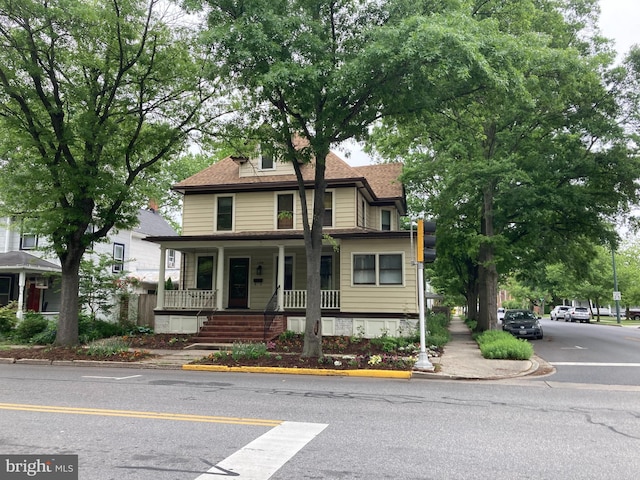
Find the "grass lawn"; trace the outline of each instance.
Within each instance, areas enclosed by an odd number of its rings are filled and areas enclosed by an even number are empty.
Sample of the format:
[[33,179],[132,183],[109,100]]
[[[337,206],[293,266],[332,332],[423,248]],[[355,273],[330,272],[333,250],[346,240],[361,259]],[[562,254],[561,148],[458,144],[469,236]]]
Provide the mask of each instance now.
[[[618,325],[616,317],[601,316],[599,323],[596,317],[591,318],[591,323],[598,323],[608,325]],[[640,320],[628,320],[621,316],[620,323],[621,326],[636,326],[640,327]]]

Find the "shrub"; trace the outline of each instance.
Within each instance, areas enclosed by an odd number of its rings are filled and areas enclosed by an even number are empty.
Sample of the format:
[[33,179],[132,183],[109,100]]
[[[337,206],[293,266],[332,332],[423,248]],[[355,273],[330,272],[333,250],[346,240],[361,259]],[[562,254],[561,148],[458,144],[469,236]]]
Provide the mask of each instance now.
[[45,331],[48,325],[48,321],[41,314],[34,312],[26,312],[22,321],[19,322],[15,328],[14,337],[17,341],[26,342],[30,342],[35,335]]
[[16,313],[17,311],[17,306],[16,302],[12,302],[7,305],[0,308],[0,335],[5,335],[11,332],[15,327],[17,323]]
[[290,330],[286,330],[279,335],[278,339],[281,341],[285,341],[292,340],[298,336],[299,335],[295,332]]
[[479,345],[481,353],[484,358],[495,359],[528,360],[533,354],[533,348],[531,344],[525,340],[519,339],[507,332],[496,330],[488,330],[476,336],[476,339]]
[[37,345],[49,345],[54,343],[56,338],[57,332],[57,321],[53,320],[49,320],[46,327],[44,331],[41,332],[34,335],[33,336],[30,341]]

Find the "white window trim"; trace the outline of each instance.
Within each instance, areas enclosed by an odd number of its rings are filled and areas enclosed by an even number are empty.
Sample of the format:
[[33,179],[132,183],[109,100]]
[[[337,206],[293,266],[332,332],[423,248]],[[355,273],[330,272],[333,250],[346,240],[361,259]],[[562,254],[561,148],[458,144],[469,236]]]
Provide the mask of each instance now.
[[217,264],[218,260],[217,254],[214,252],[200,252],[195,255],[195,261],[193,273],[193,288],[197,288],[198,276],[198,262],[200,257],[212,257],[212,288],[214,292],[216,289],[216,274],[218,266]]
[[382,208],[380,211],[380,230],[383,231],[383,225],[382,221],[383,217],[383,212],[389,212],[389,227],[390,227],[389,231],[393,231],[394,229],[394,223],[393,219],[394,215],[393,214],[393,210],[388,208]]
[[[406,282],[405,251],[379,251],[377,252],[352,252],[351,257],[350,273],[351,277],[351,287],[360,288],[405,288]],[[401,275],[402,278],[400,284],[380,284],[380,263],[379,259],[380,255],[399,255],[401,258],[401,266],[402,270]],[[359,284],[354,282],[354,257],[357,255],[375,255],[375,284]]]
[[[113,247],[113,257],[114,263],[112,267],[112,273],[122,273],[124,270],[125,246],[124,244],[114,242]],[[117,256],[117,251],[121,246],[121,256]]]
[[[296,228],[297,207],[296,194],[295,192],[290,192],[282,191],[280,192],[274,192],[274,230],[278,231],[282,231],[295,230]],[[293,195],[293,200],[292,225],[292,229],[278,229],[278,195]]]
[[[20,237],[20,250],[32,250],[37,248],[38,244],[38,237],[36,234],[26,233],[22,233]],[[25,245],[25,238],[33,239],[33,245]]]
[[[219,232],[217,231],[224,232],[235,232],[236,210],[236,194],[220,194],[215,196],[214,203],[215,201],[214,224],[214,231]],[[232,214],[231,230],[218,230],[218,198],[231,197],[232,199],[232,211],[231,216]]]
[[[331,225],[325,227],[334,228],[336,227],[336,191],[333,189],[328,189],[324,192],[326,193],[330,193],[332,198],[331,213]],[[323,207],[323,216],[324,214],[324,205]]]
[[177,255],[175,249],[167,249],[167,263],[166,267],[171,269],[175,268]]

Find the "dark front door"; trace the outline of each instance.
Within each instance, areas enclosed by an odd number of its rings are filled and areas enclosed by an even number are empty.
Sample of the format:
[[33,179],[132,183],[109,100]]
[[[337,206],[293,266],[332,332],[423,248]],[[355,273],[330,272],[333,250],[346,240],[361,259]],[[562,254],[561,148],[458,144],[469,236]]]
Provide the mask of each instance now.
[[229,279],[229,293],[228,308],[248,308],[248,291],[249,269],[249,258],[230,258]]

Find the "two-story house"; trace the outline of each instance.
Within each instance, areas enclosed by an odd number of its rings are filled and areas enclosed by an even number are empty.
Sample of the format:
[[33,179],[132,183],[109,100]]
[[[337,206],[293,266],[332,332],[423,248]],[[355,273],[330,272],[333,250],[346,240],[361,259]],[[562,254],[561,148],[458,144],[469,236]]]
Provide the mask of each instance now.
[[[255,324],[264,325],[265,337],[273,337],[284,329],[304,331],[306,299],[306,262],[298,187],[292,164],[260,156],[253,158],[227,157],[172,187],[183,195],[183,230],[179,237],[154,236],[146,239],[161,246],[162,266],[169,250],[182,252],[182,272],[178,291],[163,291],[159,285],[155,321],[155,332],[194,333],[209,341],[227,341],[250,337],[238,331],[260,330]],[[406,215],[405,190],[400,182],[401,163],[352,167],[332,152],[327,159],[324,225],[325,242],[321,265],[322,330],[324,335],[362,335],[372,337],[386,333],[393,335],[415,328],[417,315],[417,272],[410,231],[400,229],[400,217]],[[301,166],[306,183],[307,199],[312,212],[314,162]],[[234,323],[237,327],[235,333],[230,331]]]
[[[58,315],[60,307],[60,262],[52,253],[47,251],[44,239],[24,229],[11,218],[5,218],[0,224],[0,307],[14,301],[18,304],[17,317],[22,318],[24,311],[35,311],[52,318]],[[105,241],[93,245],[93,254],[88,254],[87,258],[97,259],[97,255],[108,255],[114,260],[110,273],[128,275],[136,280],[136,293],[155,292],[160,278],[164,280],[170,278],[177,282],[179,278],[180,264],[179,252],[171,252],[167,254],[162,277],[159,277],[159,247],[142,240],[149,235],[177,236],[176,232],[156,211],[149,209],[141,209],[138,216],[139,225],[131,230],[114,231]]]

